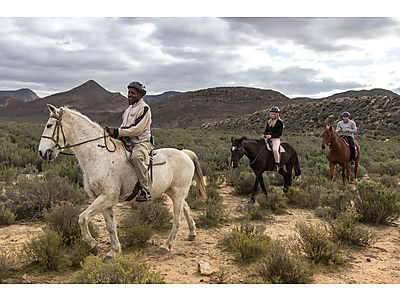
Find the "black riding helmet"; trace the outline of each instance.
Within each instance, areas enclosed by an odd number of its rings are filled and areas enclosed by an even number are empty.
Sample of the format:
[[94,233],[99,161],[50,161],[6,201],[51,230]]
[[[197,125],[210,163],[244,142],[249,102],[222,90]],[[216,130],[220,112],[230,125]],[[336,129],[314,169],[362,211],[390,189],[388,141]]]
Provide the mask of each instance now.
[[350,117],[350,113],[346,111],[347,112],[343,112],[341,116],[344,117]]
[[143,96],[147,93],[146,88],[144,85],[139,82],[133,81],[135,82],[128,83],[130,84],[126,87],[129,89],[129,88],[133,88],[137,90],[139,92],[143,94]]
[[274,106],[270,108],[270,112],[274,112],[279,113],[280,111],[280,109],[278,107]]

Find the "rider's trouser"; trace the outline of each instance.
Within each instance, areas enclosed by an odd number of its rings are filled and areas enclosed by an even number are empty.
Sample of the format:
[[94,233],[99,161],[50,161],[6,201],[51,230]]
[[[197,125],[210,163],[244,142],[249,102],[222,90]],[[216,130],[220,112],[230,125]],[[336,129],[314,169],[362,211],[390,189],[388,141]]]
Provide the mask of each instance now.
[[343,136],[347,141],[349,145],[350,149],[350,161],[355,161],[355,146],[353,137],[349,136]]
[[150,142],[141,142],[143,143],[134,144],[131,155],[130,155],[129,159],[133,165],[135,169],[139,182],[141,186],[147,193],[151,194],[153,188],[152,183],[148,169],[146,163],[149,159],[149,154],[154,147]]
[[276,163],[280,163],[280,157],[279,150],[280,142],[280,138],[271,138],[270,141],[271,139],[273,150],[274,158]]

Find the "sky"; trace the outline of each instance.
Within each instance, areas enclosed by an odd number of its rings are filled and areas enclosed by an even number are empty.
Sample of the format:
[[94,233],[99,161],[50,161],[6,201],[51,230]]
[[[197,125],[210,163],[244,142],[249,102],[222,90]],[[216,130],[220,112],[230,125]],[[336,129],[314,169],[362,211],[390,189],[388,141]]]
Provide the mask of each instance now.
[[[228,2],[234,11],[212,5],[218,1],[205,0],[190,10],[187,6],[190,2],[163,1],[161,5],[154,1],[138,2],[113,0],[114,6],[105,7],[97,14],[91,6],[79,9],[81,1],[70,0],[67,5],[59,2],[39,0],[48,10],[31,10],[31,5],[39,6],[37,1],[28,1],[26,5],[15,4],[13,8],[0,12],[0,90],[15,90],[28,87],[42,97],[71,89],[91,79],[110,91],[126,94],[126,86],[131,81],[140,81],[146,86],[149,94],[159,94],[165,91],[178,91],[183,92],[222,86],[243,86],[275,90],[291,98],[303,96],[317,98],[348,90],[380,88],[400,92],[400,19],[391,17],[380,10],[354,14],[356,7],[348,7],[349,1],[336,1],[336,10],[342,2],[350,9],[350,14],[332,16],[327,13],[331,8],[323,1],[325,9],[310,13],[297,13],[298,3],[288,9],[281,5],[279,11],[253,0]],[[176,9],[163,10],[167,5],[184,9],[178,13]]]

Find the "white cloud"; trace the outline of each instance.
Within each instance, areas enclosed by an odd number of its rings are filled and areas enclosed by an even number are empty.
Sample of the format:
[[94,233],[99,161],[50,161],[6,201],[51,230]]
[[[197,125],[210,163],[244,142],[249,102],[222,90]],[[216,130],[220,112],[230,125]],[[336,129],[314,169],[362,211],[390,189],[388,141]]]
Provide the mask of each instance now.
[[170,90],[186,91],[217,86],[235,85],[274,89],[290,97],[328,95],[341,90],[379,87],[393,90],[399,88],[400,38],[398,34],[400,27],[400,20],[388,18],[175,18],[0,18],[0,90],[25,88],[31,88],[41,96],[70,89],[90,79],[94,79],[108,90],[126,93],[126,84],[133,80],[141,80],[152,94]]

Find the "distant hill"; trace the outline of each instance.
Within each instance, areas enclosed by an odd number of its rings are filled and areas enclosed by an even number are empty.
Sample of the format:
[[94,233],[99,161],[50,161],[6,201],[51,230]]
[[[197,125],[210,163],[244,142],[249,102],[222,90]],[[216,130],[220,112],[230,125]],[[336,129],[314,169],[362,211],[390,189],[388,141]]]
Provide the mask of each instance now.
[[173,96],[158,102],[152,106],[153,122],[153,127],[170,128],[189,128],[198,127],[205,123],[232,117],[239,117],[275,105],[280,106],[287,105],[293,102],[291,99],[276,91],[245,87],[216,87],[196,91],[188,92]]
[[21,89],[13,91],[0,91],[0,98],[7,97],[17,98],[23,100],[24,102],[28,102],[33,101],[37,99],[39,99],[39,97],[36,93],[31,90],[27,88],[22,88],[24,89]]
[[13,91],[0,91],[0,110],[4,109],[8,107],[15,107],[27,102],[33,101],[39,99],[39,98],[36,93],[35,94],[32,90],[26,88]]
[[[361,135],[379,138],[384,138],[388,136],[400,136],[400,96],[394,93],[388,96],[376,95],[378,96],[365,96],[353,98],[346,97],[333,100],[325,100],[318,102],[312,102],[300,104],[294,104],[282,107],[280,116],[284,122],[284,134],[288,132],[309,135],[320,136],[323,130],[323,125],[331,125],[336,128],[337,122],[341,120],[341,113],[344,111],[349,111],[352,119],[356,122],[358,129],[357,135]],[[218,130],[225,129],[236,131],[239,137],[244,130],[253,130],[261,134],[264,131],[266,122],[269,117],[269,110],[263,110],[243,117],[232,119],[228,119],[207,124],[201,127],[205,129],[214,129]]]
[[145,99],[146,103],[150,105],[162,100],[166,99],[166,98],[180,94],[181,94],[181,92],[173,91],[168,91],[161,94],[155,95],[145,95],[144,97],[144,101]]
[[81,112],[97,122],[101,122],[109,117],[112,113],[119,113],[125,109],[127,105],[127,99],[119,93],[113,93],[106,90],[93,80],[89,80],[83,84],[68,91],[59,93],[42,98],[13,107],[8,107],[0,111],[0,119],[3,120],[39,122],[46,122],[48,118],[48,114],[47,103],[53,104],[57,107],[68,106]]
[[366,90],[361,90],[359,91],[351,90],[339,93],[334,94],[330,96],[321,98],[311,98],[303,97],[293,98],[293,100],[309,101],[324,100],[332,100],[340,98],[346,98],[344,97],[353,98],[367,96],[393,96],[397,95],[397,94],[391,91],[383,89],[375,88],[376,89]]

